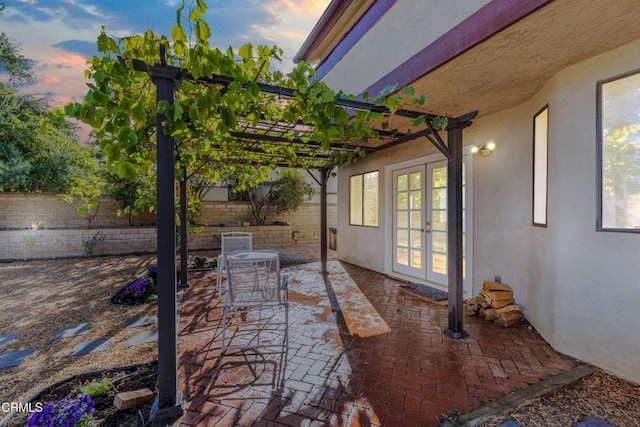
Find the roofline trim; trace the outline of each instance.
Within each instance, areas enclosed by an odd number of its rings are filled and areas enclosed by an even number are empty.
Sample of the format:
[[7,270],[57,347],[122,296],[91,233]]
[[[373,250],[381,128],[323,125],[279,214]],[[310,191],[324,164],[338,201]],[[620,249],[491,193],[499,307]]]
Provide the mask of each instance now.
[[352,2],[352,0],[345,1],[341,0],[332,0],[325,10],[300,48],[294,57],[292,62],[297,63],[304,59],[308,56],[309,52],[316,48],[336,24],[340,17]]

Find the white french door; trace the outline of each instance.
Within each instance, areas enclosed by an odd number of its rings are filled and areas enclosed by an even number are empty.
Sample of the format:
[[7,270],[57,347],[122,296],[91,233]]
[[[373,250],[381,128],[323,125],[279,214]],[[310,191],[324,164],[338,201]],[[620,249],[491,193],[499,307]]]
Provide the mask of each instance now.
[[426,245],[424,227],[425,171],[424,166],[419,166],[393,172],[394,201],[393,220],[394,227],[393,234],[394,247],[393,264],[394,271],[413,277],[424,278],[426,254],[425,249]]
[[[393,170],[392,179],[392,222],[393,226],[392,235],[393,248],[392,263],[392,273],[416,279],[443,288],[447,286],[447,160],[437,160],[405,168]],[[466,219],[467,194],[466,177],[466,157],[463,169],[463,277],[465,277],[465,290],[470,290],[471,283],[466,277]]]

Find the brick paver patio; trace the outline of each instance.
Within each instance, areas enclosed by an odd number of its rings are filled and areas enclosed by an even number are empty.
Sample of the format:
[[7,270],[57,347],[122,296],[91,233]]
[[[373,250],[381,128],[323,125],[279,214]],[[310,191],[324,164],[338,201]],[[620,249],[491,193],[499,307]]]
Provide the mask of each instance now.
[[[465,317],[465,328],[471,336],[456,341],[442,334],[448,322],[446,309],[421,300],[399,290],[401,284],[382,275],[338,261],[329,261],[329,277],[324,281],[318,263],[291,266],[282,271],[289,275],[290,297],[290,330],[287,348],[244,351],[231,350],[220,356],[220,345],[222,306],[215,293],[214,273],[197,273],[192,279],[192,287],[186,291],[181,310],[179,346],[179,379],[186,402],[186,412],[175,426],[232,426],[236,425],[343,426],[373,425],[398,426],[433,426],[453,411],[463,413],[504,395],[576,366],[579,362],[555,352],[526,322],[510,329],[504,329],[478,318]],[[231,340],[245,339],[237,333]],[[249,312],[246,321],[257,313]],[[267,312],[275,318],[282,314]]]

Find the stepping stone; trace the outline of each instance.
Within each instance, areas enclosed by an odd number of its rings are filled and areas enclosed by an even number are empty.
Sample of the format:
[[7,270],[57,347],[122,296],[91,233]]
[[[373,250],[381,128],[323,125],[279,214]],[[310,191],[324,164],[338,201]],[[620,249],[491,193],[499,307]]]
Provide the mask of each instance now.
[[25,358],[35,351],[35,349],[30,349],[28,350],[24,350],[4,353],[0,353],[0,369],[5,368],[14,367],[20,365]]
[[613,427],[613,426],[602,419],[598,417],[592,416],[590,416],[576,425],[576,427]]
[[516,421],[512,419],[508,419],[508,420],[500,424],[498,427],[520,427],[520,426]]
[[2,346],[9,343],[10,342],[19,337],[20,334],[16,333],[12,334],[2,335],[0,337],[0,346]]
[[144,326],[154,324],[157,322],[157,316],[146,316],[148,317],[143,317],[136,319],[132,319],[128,321],[127,320],[126,326],[127,328],[131,328]]
[[50,339],[52,340],[77,336],[82,335],[86,333],[91,329],[92,325],[91,323],[85,323],[79,325],[73,326],[65,329],[59,330],[54,333]]
[[152,342],[156,342],[158,339],[158,331],[159,330],[155,329],[150,331],[145,331],[132,336],[127,340],[127,346],[129,347],[141,344]]
[[113,338],[104,338],[95,340],[82,342],[76,345],[72,351],[68,356],[69,357],[89,354],[105,350],[114,342]]

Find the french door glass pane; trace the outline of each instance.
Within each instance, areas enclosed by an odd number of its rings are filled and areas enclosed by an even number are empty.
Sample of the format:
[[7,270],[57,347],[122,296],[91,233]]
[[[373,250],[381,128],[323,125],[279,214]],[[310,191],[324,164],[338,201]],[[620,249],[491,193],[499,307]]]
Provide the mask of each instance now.
[[421,268],[422,266],[422,252],[419,250],[411,250],[411,267],[417,268]]
[[446,275],[447,258],[446,254],[436,253],[432,253],[432,264],[431,268],[434,273]]
[[408,193],[406,192],[399,192],[397,195],[397,209],[400,210],[404,210],[408,209],[409,205],[408,204]]
[[407,248],[397,248],[397,258],[396,260],[397,264],[408,266],[409,265],[408,250]]
[[409,225],[408,219],[409,215],[409,212],[405,211],[398,211],[397,214],[397,226],[401,228],[407,228]]
[[409,241],[408,230],[398,230],[397,235],[397,245],[399,246],[408,247],[409,245]]

